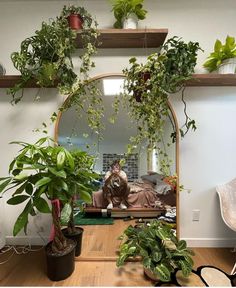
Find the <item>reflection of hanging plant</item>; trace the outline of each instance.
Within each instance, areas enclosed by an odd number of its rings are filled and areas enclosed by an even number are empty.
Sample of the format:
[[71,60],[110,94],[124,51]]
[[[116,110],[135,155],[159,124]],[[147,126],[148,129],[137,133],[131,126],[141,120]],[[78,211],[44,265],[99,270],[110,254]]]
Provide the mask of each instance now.
[[[60,92],[64,94],[69,94],[71,87],[78,77],[73,70],[72,55],[75,51],[76,45],[77,32],[70,28],[65,13],[67,8],[65,5],[60,16],[55,19],[57,20],[51,20],[49,23],[43,22],[41,28],[36,31],[34,35],[22,41],[20,52],[16,52],[12,53],[11,58],[16,69],[21,72],[21,80],[14,87],[9,89],[8,91],[13,97],[12,102],[15,104],[21,100],[23,94],[16,96],[17,92],[23,89],[27,82],[31,79],[35,79],[37,83],[40,87],[46,87],[53,86],[58,87]],[[80,73],[79,77],[83,79],[88,77],[88,73],[90,69],[96,65],[91,60],[91,56],[96,53],[96,48],[98,32],[97,29],[97,23],[86,10],[81,8],[85,14],[83,28],[80,32],[81,34],[83,50],[80,56],[81,60]]]
[[[130,115],[137,123],[137,135],[131,138],[131,143],[128,147],[128,152],[146,142],[150,149],[156,149],[166,157],[167,156],[163,149],[163,127],[169,117],[168,97],[170,93],[175,93],[181,91],[185,86],[185,81],[191,78],[196,64],[197,56],[197,51],[200,50],[199,43],[195,42],[184,43],[181,39],[174,37],[166,42],[159,53],[155,53],[148,56],[146,63],[142,64],[137,63],[137,59],[134,57],[129,60],[131,67],[123,70],[125,77],[126,75],[125,88],[126,93],[121,98],[124,104],[128,106]],[[186,118],[185,124],[181,127],[180,132],[182,138],[191,129],[196,130],[195,120],[190,119],[186,111],[186,104],[183,98],[185,106],[184,111]],[[174,143],[177,131],[174,130],[171,136]],[[116,111],[120,100],[116,99],[114,105]],[[139,91],[139,101],[133,96],[137,95]],[[148,75],[148,77],[143,77],[143,75]],[[167,162],[167,169],[169,165]]]

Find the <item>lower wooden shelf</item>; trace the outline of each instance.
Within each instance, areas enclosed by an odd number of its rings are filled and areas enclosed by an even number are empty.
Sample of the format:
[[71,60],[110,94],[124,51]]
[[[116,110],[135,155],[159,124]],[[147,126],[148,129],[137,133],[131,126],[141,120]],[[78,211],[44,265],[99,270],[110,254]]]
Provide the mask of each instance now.
[[[212,86],[236,86],[236,74],[194,74],[192,79],[187,81],[187,86],[191,87]],[[20,81],[21,77],[20,75],[3,75],[5,76],[0,76],[0,88],[8,88],[12,87]],[[40,87],[36,84],[36,81],[32,79],[32,80],[27,83],[25,87],[28,88],[36,88]],[[50,88],[56,88],[54,87],[47,87]]]

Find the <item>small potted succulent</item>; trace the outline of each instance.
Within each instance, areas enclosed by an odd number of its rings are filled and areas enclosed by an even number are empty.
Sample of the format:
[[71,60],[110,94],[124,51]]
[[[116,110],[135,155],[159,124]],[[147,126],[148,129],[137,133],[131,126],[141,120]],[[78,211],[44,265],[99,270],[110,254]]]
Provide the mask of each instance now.
[[209,72],[218,71],[218,73],[223,74],[231,73],[234,74],[236,69],[236,47],[235,38],[233,37],[227,36],[224,45],[218,38],[215,42],[214,46],[214,50],[208,57],[206,61],[203,65]]
[[165,224],[158,220],[154,220],[148,223],[135,227],[130,225],[123,233],[120,237],[122,241],[119,251],[119,256],[117,260],[117,266],[119,267],[124,265],[129,258],[133,258],[140,257],[144,268],[144,273],[153,280],[167,282],[171,280],[171,273],[177,269],[181,270],[184,277],[188,277],[192,270],[193,264],[192,255],[195,255],[191,250],[187,248],[186,241],[177,239],[174,232],[168,224]]
[[143,8],[143,4],[144,0],[111,0],[112,6],[112,10],[116,19],[116,21],[113,26],[116,28],[132,29],[136,29],[137,27],[138,20],[142,20],[145,19],[147,11]]
[[[76,243],[72,240],[65,237],[62,232],[60,218],[60,201],[64,206],[68,208],[72,198],[77,194],[82,199],[87,202],[91,201],[90,194],[81,182],[81,176],[77,168],[77,163],[79,155],[71,153],[63,147],[57,145],[52,139],[46,137],[38,140],[36,143],[32,144],[21,141],[11,143],[20,145],[21,149],[9,166],[9,176],[0,179],[0,193],[5,192],[10,189],[12,194],[7,203],[11,205],[16,205],[26,203],[13,228],[13,235],[16,236],[23,228],[26,233],[29,217],[35,216],[37,211],[44,213],[51,213],[54,227],[54,231],[53,240],[47,244],[45,248],[47,261],[47,275],[51,280],[56,281],[65,279],[71,275],[74,269],[74,259]],[[69,219],[72,211],[67,209],[62,209],[61,213],[61,217]],[[93,175],[83,174],[83,176],[91,179]]]

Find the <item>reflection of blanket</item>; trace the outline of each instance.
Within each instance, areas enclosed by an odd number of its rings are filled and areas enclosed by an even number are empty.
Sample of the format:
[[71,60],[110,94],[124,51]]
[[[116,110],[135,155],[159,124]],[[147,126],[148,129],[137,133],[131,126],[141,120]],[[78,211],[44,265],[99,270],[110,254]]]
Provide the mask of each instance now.
[[[127,203],[130,207],[139,208],[145,207],[152,208],[150,207],[160,208],[164,208],[165,205],[175,206],[176,205],[175,200],[175,195],[173,192],[169,192],[168,195],[158,195],[154,189],[152,184],[141,181],[135,181],[137,182],[129,183],[130,190],[130,194],[129,194],[127,199]],[[102,190],[97,191],[99,192],[94,192],[93,195],[93,206],[99,208],[103,208],[107,207],[108,203],[105,199],[104,199]],[[113,203],[114,207],[119,206],[120,202],[120,198],[113,198]]]

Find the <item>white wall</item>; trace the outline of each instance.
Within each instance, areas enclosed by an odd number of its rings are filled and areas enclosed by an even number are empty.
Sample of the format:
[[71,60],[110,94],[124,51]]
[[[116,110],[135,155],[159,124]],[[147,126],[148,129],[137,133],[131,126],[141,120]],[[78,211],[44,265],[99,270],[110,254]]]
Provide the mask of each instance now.
[[[236,115],[236,87],[229,88],[225,87],[205,88],[187,88],[186,93],[189,112],[192,118],[196,120],[198,128],[195,133],[189,133],[180,145],[180,181],[186,188],[191,189],[191,193],[182,192],[180,199],[180,234],[182,238],[188,239],[190,244],[197,246],[203,245],[208,246],[231,246],[235,240],[235,234],[227,228],[221,219],[219,209],[219,202],[216,195],[215,186],[228,181],[235,177],[236,165],[236,135],[235,131]],[[194,1],[190,0],[145,0],[145,7],[148,11],[147,19],[139,23],[141,28],[169,28],[168,37],[181,36],[184,40],[198,41],[205,52],[199,54],[196,72],[204,73],[202,65],[206,57],[211,51],[216,38],[224,40],[227,35],[236,36],[235,14],[236,6],[236,0],[219,1],[205,0]],[[13,108],[9,103],[10,96],[6,95],[5,89],[0,89],[0,106],[1,156],[0,175],[6,175],[8,165],[14,156],[17,148],[7,144],[13,140],[33,141],[38,136],[32,133],[32,129],[39,127],[42,121],[46,121],[62,100],[62,96],[58,95],[55,89],[47,89],[42,95],[41,100],[37,103],[32,101],[37,89],[26,89],[23,101]],[[39,28],[42,21],[59,14],[63,5],[70,3],[78,3],[74,1],[0,1],[0,61],[5,67],[8,74],[18,74],[11,63],[10,56],[11,52],[19,50],[20,41],[33,34],[35,29]],[[129,57],[140,54],[140,59],[149,54],[153,50],[123,49],[105,49],[100,51],[96,58],[96,67],[91,75],[110,72],[121,72],[123,68],[127,66]],[[81,6],[85,6],[92,14],[96,15],[100,28],[106,28],[111,27],[114,21],[110,9],[109,2],[105,0],[78,1]],[[11,236],[13,224],[20,211],[19,207],[12,207],[5,204],[5,228],[8,241],[13,243]],[[183,110],[179,95],[172,95],[171,100],[176,112],[180,126],[184,123]],[[47,235],[50,227],[47,221],[49,215],[38,220]],[[200,222],[191,222],[192,209],[200,209]],[[35,241],[38,239],[35,226],[31,225],[31,234]]]

